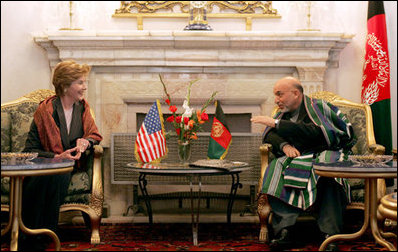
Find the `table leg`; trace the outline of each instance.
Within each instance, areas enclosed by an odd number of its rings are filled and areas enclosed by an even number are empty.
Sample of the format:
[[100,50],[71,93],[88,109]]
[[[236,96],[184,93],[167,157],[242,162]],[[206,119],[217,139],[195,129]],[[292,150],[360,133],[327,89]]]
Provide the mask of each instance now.
[[139,183],[142,195],[143,195],[147,209],[149,221],[150,224],[154,223],[153,222],[152,210],[150,200],[149,195],[146,188],[147,185],[146,174],[140,174],[139,179]]
[[377,179],[370,179],[370,224],[373,236],[378,244],[379,244],[387,248],[391,251],[396,251],[396,249],[393,244],[392,244],[384,239],[383,238],[380,233],[379,230],[377,223]]
[[193,184],[192,179],[193,181],[193,176],[190,176],[190,188],[191,208],[191,214],[192,224],[193,242],[194,246],[197,246],[198,244],[198,234],[199,216],[200,210],[201,190],[201,176],[198,176],[198,203],[196,216],[196,220],[195,221],[194,210],[194,205],[193,188]]
[[246,205],[245,206],[243,210],[241,211],[240,216],[244,216],[247,212],[248,213],[252,215],[256,215],[257,213],[257,205],[255,203],[255,187],[254,185],[250,185],[250,202]]
[[13,202],[13,214],[12,223],[11,240],[10,251],[18,251],[18,243],[19,227],[21,231],[27,234],[32,235],[44,234],[50,236],[53,240],[55,244],[55,250],[59,252],[61,248],[60,241],[57,235],[52,231],[48,229],[30,229],[26,227],[23,223],[21,215],[22,209],[22,193],[23,177],[13,177],[10,179],[15,179],[13,189],[10,193],[12,193],[11,199],[13,199],[12,203],[10,200],[10,206]]
[[12,221],[11,230],[11,236],[10,251],[17,251],[18,249],[18,245],[19,225],[19,221],[18,214],[20,206],[20,202],[19,197],[18,198],[20,188],[16,185],[19,185],[17,178],[18,177],[11,177],[10,179],[10,183],[14,185],[11,189],[10,187],[10,192],[12,200],[10,202],[10,206],[13,206],[12,212],[12,216],[11,223]]
[[[228,204],[227,209],[227,223],[230,224],[231,222],[231,217],[232,209],[234,201],[237,191],[238,188],[242,188],[242,184],[240,184],[239,179],[239,174],[235,174],[233,173],[231,174],[232,180],[231,187]],[[235,175],[236,177],[236,183],[235,180]]]
[[370,183],[369,179],[365,179],[365,188],[364,205],[365,209],[364,210],[364,223],[360,230],[358,232],[351,234],[340,234],[334,235],[326,239],[321,245],[319,249],[319,251],[324,251],[328,244],[339,240],[352,240],[357,238],[363,235],[368,227],[369,226],[369,222],[370,216],[369,217],[370,205]]
[[145,211],[142,206],[139,205],[138,187],[138,185],[133,185],[133,204],[127,207],[127,209],[125,213],[123,213],[123,216],[128,216],[129,210],[131,209],[134,215],[138,213],[144,213],[145,215]]

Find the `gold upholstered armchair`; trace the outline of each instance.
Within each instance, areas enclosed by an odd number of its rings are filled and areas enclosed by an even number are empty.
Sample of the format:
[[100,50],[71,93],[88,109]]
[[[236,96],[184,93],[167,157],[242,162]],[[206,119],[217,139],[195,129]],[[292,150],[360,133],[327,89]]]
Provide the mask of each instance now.
[[[75,210],[81,211],[86,225],[91,228],[91,243],[96,244],[100,243],[99,229],[101,220],[104,195],[103,191],[102,166],[103,147],[99,145],[94,145],[94,151],[87,150],[91,153],[86,153],[89,157],[86,169],[73,173],[64,204],[60,207],[60,212]],[[54,91],[42,89],[30,93],[14,101],[7,103],[1,105],[1,152],[20,152],[23,150],[34,114],[38,106],[39,102],[50,96],[55,94]],[[2,177],[1,182],[1,211],[9,211],[9,193],[10,189],[9,182],[9,177]],[[94,117],[93,111],[91,112]]]
[[[340,97],[330,92],[325,91],[321,91],[309,95],[310,97],[315,98],[322,99],[340,108],[341,111],[346,114],[353,127],[358,140],[352,150],[356,155],[374,154],[384,155],[385,150],[384,146],[376,144],[373,128],[372,115],[371,110],[369,105],[355,103]],[[260,146],[261,164],[261,176],[259,180],[258,199],[258,212],[261,228],[260,227],[259,241],[264,242],[269,242],[268,226],[271,224],[272,218],[272,210],[265,194],[260,193],[261,187],[263,180],[264,173],[268,167],[268,163],[272,160],[273,156],[271,152],[272,146],[269,144],[264,144]],[[364,179],[348,179],[351,188],[352,196],[352,201],[347,207],[347,209],[360,209],[364,210],[364,190],[365,184]],[[378,191],[378,199],[385,195],[386,187],[384,179],[378,179],[377,185]],[[273,115],[277,112],[277,108],[274,109]]]

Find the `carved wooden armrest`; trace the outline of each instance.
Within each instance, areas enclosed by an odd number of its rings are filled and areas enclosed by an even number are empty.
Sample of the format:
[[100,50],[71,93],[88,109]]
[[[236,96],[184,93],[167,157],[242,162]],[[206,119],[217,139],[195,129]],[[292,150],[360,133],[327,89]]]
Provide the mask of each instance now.
[[98,216],[102,216],[102,209],[104,197],[103,191],[102,178],[102,163],[103,147],[100,145],[94,145],[94,154],[93,171],[92,192],[91,199],[91,203],[90,203],[93,208]]
[[373,144],[369,145],[369,147],[371,154],[380,155],[384,155],[385,151],[385,147],[381,145],[377,144]]
[[272,145],[267,143],[260,145],[261,168],[259,182],[258,188],[258,192],[259,194],[262,187],[264,175],[265,171],[268,166],[269,162],[269,156],[271,152],[272,148]]
[[103,154],[103,147],[100,145],[94,145],[94,157],[101,157]]

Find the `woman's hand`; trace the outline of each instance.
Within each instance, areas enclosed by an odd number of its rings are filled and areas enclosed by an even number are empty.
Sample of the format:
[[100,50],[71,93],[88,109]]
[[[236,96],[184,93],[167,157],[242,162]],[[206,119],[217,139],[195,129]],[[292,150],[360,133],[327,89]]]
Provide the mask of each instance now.
[[[80,149],[78,147],[74,147],[74,148],[69,149],[60,154],[57,154],[53,157],[58,158],[66,159],[79,160],[81,156],[81,154]],[[74,154],[73,156],[73,152],[76,152],[75,156]]]
[[82,153],[86,151],[90,146],[90,142],[87,140],[83,138],[79,138],[78,140],[77,138],[76,146],[77,146],[79,151]]
[[300,152],[294,147],[288,144],[287,144],[283,146],[283,151],[287,157],[294,158],[300,156]]

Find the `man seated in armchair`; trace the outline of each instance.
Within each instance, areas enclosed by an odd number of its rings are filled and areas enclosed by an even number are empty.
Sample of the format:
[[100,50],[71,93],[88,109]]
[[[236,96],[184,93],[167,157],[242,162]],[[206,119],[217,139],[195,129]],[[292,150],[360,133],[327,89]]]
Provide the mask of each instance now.
[[[250,120],[254,123],[260,123],[266,125],[262,142],[272,144],[272,153],[276,156],[266,169],[261,187],[261,197],[267,197],[273,213],[272,226],[275,237],[270,243],[271,249],[282,250],[292,246],[291,228],[295,223],[298,216],[305,211],[315,215],[320,231],[327,237],[341,232],[343,213],[350,200],[350,189],[346,179],[318,177],[312,169],[312,163],[315,161],[332,162],[343,159],[345,155],[349,153],[356,140],[353,129],[346,116],[336,107],[322,100],[312,99],[304,95],[301,83],[293,77],[285,77],[276,82],[274,88],[275,102],[280,109],[274,118],[267,116],[255,116]],[[336,244],[329,244],[327,250],[337,250]]]

